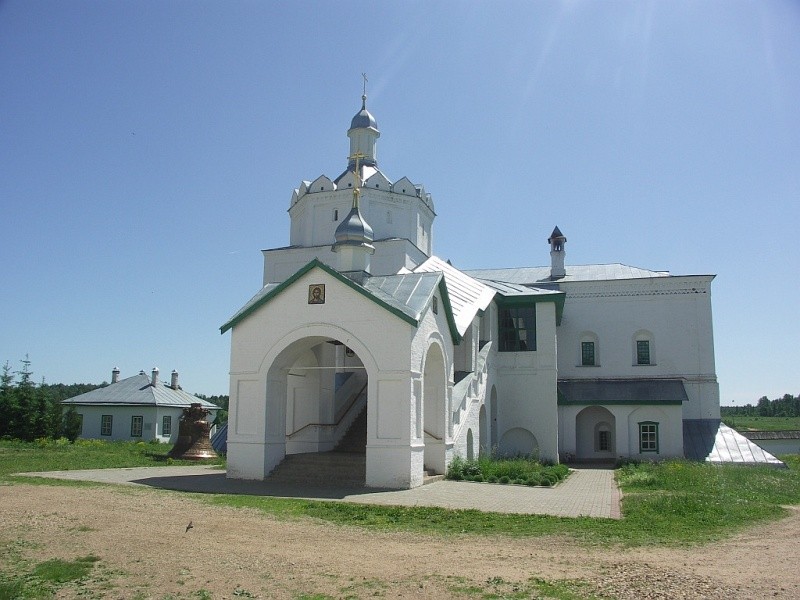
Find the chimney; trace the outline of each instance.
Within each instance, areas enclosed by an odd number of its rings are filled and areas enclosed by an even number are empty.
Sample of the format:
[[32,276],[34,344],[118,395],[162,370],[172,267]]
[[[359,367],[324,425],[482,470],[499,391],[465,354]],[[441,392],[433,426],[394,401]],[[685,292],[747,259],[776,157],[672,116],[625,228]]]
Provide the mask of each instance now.
[[556,225],[548,241],[551,246],[550,257],[551,255],[551,269],[550,280],[562,279],[566,275],[565,266],[565,244],[567,240]]
[[159,370],[157,367],[153,367],[152,372],[152,376],[151,385],[154,387],[158,386]]
[[179,389],[178,380],[178,372],[174,369],[171,374],[171,388],[175,390]]
[[111,383],[117,383],[119,380],[120,371],[118,367],[114,367],[112,371],[112,374]]

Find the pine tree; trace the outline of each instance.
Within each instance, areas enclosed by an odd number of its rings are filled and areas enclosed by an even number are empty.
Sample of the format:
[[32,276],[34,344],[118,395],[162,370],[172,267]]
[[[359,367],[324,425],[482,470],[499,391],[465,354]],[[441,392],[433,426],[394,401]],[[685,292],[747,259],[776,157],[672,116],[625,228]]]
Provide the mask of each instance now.
[[16,391],[13,385],[14,377],[11,371],[10,363],[6,362],[2,369],[2,374],[0,374],[0,415],[4,416],[0,420],[0,438],[9,437],[13,437],[18,417],[18,410],[16,398]]

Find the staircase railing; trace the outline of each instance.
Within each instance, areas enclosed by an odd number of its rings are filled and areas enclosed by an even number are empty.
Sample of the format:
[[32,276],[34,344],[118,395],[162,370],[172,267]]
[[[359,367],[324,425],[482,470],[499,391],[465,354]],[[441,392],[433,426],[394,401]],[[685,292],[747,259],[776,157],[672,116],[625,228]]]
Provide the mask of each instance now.
[[336,428],[348,417],[353,408],[367,390],[368,383],[365,383],[361,389],[355,394],[347,407],[337,421],[333,423],[308,423],[285,436],[289,438],[310,427],[329,428]]

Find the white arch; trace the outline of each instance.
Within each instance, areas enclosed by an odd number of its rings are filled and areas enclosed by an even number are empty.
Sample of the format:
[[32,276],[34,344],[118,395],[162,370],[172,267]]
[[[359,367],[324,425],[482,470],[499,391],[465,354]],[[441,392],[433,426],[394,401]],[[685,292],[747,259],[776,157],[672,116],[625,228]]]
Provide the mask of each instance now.
[[450,410],[447,385],[448,379],[444,349],[436,340],[431,340],[423,358],[422,381],[422,402],[424,450],[424,464],[426,468],[438,473],[444,473],[446,469],[446,446],[449,435]]

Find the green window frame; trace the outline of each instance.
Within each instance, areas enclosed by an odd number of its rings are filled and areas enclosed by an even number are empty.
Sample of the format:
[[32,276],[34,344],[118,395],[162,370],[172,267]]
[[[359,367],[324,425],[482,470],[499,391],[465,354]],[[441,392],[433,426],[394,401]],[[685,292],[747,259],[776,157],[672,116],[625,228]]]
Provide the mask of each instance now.
[[162,429],[161,436],[171,436],[171,416],[165,415],[162,419]]
[[651,363],[650,343],[649,340],[637,340],[636,345],[637,365],[650,365]]
[[659,425],[657,422],[648,421],[639,423],[639,453],[659,453]]
[[595,343],[592,341],[585,341],[581,343],[581,366],[595,366]]
[[536,351],[536,306],[528,307],[500,308],[498,316],[499,352],[505,352]]
[[142,437],[143,423],[143,416],[131,416],[131,437]]
[[111,436],[113,429],[113,415],[101,415],[101,436]]

